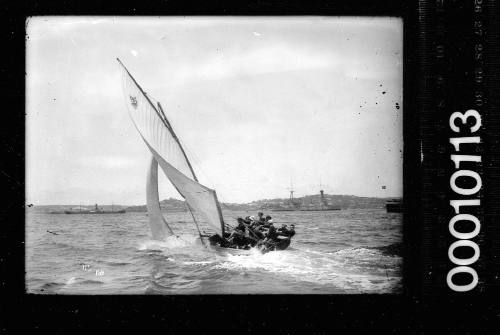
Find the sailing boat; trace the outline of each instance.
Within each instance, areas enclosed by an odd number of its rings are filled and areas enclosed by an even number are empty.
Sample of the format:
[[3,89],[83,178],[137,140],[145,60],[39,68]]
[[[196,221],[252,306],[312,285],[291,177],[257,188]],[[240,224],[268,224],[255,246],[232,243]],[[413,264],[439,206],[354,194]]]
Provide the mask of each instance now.
[[[202,243],[206,237],[212,246],[233,247],[225,242],[226,232],[220,204],[217,197],[216,191],[205,186],[200,183],[179,139],[167,118],[160,103],[148,96],[121,61],[117,58],[119,64],[122,71],[123,89],[129,114],[134,125],[151,153],[150,163],[146,185],[146,196],[148,216],[153,239],[164,240],[168,235],[176,235],[161,213],[158,190],[158,164],[168,179],[184,199],[190,212]],[[211,236],[201,234],[194,212],[200,216],[217,233]],[[285,249],[290,243],[290,238],[273,246],[272,250],[279,249]]]

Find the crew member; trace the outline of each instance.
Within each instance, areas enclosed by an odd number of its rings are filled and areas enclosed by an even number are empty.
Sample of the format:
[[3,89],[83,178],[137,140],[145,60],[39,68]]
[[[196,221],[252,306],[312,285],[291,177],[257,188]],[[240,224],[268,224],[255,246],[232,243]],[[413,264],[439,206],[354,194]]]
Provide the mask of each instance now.
[[264,228],[268,228],[273,224],[273,220],[271,219],[269,219],[269,220],[262,223],[262,225]]
[[270,220],[269,222],[268,220],[269,226],[269,228],[266,236],[266,240],[269,241],[276,241],[278,236],[276,229],[273,224],[272,220]]
[[285,236],[290,238],[295,235],[294,224],[291,224],[289,229],[286,224],[283,224],[281,228],[278,229],[278,234],[282,236]]
[[245,226],[242,218],[238,216],[237,220],[238,224],[228,238],[228,241],[235,244],[239,246],[244,245],[246,241],[245,234],[246,226]]
[[287,229],[287,236],[291,238],[292,237],[295,235],[295,231],[294,227],[295,228],[294,224],[291,224],[289,229]]
[[282,224],[281,228],[277,229],[277,230],[279,234],[280,235],[284,236],[288,236],[288,231],[287,226],[286,224]]
[[255,223],[249,227],[247,227],[249,231],[250,231],[252,236],[258,239],[263,239],[264,237],[262,226],[256,223]]

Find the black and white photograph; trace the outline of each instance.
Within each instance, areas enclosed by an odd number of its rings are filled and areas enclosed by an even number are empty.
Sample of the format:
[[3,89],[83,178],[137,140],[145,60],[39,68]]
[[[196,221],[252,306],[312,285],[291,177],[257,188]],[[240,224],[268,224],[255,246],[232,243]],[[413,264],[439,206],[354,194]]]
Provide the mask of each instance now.
[[403,254],[403,18],[384,16],[133,16],[32,16],[26,20],[25,237],[25,288],[27,293],[69,295],[358,294],[402,294]]

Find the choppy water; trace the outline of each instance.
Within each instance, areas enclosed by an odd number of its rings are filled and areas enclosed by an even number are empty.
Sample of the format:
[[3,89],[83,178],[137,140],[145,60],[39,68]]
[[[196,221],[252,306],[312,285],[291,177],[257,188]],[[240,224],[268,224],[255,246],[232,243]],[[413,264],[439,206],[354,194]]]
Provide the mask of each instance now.
[[[166,217],[175,231],[180,233],[180,238],[170,237],[164,242],[151,241],[146,213],[135,213],[99,215],[81,215],[47,214],[28,212],[26,216],[26,288],[28,293],[57,294],[210,294],[243,293],[288,294],[397,293],[401,291],[401,273],[402,259],[397,252],[398,246],[402,239],[402,218],[400,213],[387,213],[383,210],[349,210],[325,212],[270,212],[277,225],[295,223],[296,233],[289,248],[283,251],[276,251],[263,254],[255,250],[245,251],[219,251],[204,248],[197,237],[197,232],[188,213],[166,213]],[[252,212],[223,212],[226,222],[234,223],[236,217],[257,214]]]

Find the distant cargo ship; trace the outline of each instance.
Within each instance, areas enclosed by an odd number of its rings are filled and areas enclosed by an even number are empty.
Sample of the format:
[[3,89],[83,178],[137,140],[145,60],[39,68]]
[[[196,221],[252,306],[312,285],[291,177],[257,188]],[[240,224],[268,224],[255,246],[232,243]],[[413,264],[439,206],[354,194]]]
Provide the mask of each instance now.
[[297,211],[298,209],[287,207],[275,207],[270,210],[274,212],[279,211]]
[[64,211],[65,214],[119,214],[127,212],[123,209],[115,211],[114,210],[108,211],[100,209],[96,203],[95,205],[95,209],[93,210],[81,210],[81,207],[79,211],[69,210]]
[[341,210],[341,208],[337,206],[329,206],[327,207],[309,208],[305,208],[299,210],[301,211],[328,211]]

